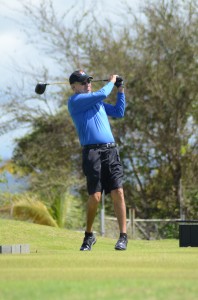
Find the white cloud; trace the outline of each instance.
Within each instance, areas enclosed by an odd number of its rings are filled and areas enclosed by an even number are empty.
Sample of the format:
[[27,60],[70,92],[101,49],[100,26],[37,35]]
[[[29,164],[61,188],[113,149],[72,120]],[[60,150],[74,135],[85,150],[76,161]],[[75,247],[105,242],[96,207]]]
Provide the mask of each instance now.
[[5,52],[3,53],[7,54],[8,49],[12,49],[12,52],[14,49],[14,52],[17,48],[22,47],[23,43],[23,41],[18,38],[14,35],[10,33],[11,34],[2,34],[0,35],[1,45],[1,52]]

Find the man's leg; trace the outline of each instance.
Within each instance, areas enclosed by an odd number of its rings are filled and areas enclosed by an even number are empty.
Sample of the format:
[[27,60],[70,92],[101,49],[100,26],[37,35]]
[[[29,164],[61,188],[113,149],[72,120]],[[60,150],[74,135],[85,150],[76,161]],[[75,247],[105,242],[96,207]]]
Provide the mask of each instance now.
[[86,232],[92,232],[92,228],[97,211],[98,205],[101,199],[101,193],[99,192],[97,192],[89,196],[87,204],[87,219]]
[[92,228],[97,211],[98,205],[100,201],[101,197],[101,193],[99,192],[97,192],[89,196],[87,204],[87,222],[84,240],[83,239],[83,243],[80,249],[82,251],[90,251],[92,247],[96,242],[96,239],[92,231]]
[[113,200],[114,206],[115,215],[116,215],[118,221],[119,227],[121,233],[126,233],[126,208],[124,196],[123,188],[119,188],[111,191],[111,196]]
[[123,188],[119,188],[111,191],[111,196],[113,200],[114,204],[114,208],[115,214],[117,218],[120,231],[120,236],[115,246],[115,249],[118,250],[126,250],[128,241],[126,231],[126,207],[125,203],[124,194]]

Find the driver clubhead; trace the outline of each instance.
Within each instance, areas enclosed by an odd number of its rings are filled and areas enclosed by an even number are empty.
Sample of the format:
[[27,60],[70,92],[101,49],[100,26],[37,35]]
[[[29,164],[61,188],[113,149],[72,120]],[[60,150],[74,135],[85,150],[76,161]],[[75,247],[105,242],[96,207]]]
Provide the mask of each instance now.
[[40,95],[44,93],[46,89],[47,83],[38,83],[35,88],[35,92],[38,94],[40,94]]

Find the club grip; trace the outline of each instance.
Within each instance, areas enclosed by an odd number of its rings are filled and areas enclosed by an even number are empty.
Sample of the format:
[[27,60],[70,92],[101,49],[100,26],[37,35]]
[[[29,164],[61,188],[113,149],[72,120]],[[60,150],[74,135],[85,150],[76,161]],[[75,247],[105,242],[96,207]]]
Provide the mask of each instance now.
[[91,80],[91,82],[102,82],[100,81],[106,82],[110,80],[107,79],[100,79],[96,80]]

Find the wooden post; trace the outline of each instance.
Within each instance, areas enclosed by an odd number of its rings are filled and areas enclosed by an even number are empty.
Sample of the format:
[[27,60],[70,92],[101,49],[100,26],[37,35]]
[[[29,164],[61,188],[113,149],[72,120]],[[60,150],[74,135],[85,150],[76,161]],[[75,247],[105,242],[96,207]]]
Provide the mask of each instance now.
[[131,208],[129,210],[129,216],[131,224],[132,239],[135,239],[135,209]]
[[105,199],[104,201],[105,195],[104,191],[103,190],[102,196],[102,200],[101,215],[101,236],[104,236],[105,234],[105,203],[104,205]]

